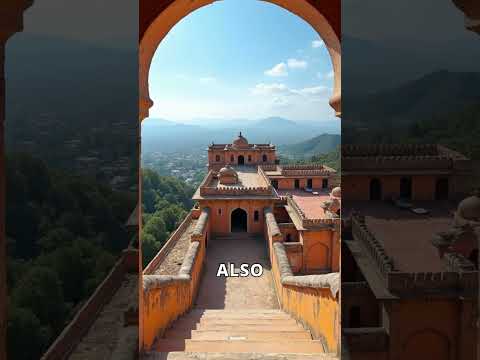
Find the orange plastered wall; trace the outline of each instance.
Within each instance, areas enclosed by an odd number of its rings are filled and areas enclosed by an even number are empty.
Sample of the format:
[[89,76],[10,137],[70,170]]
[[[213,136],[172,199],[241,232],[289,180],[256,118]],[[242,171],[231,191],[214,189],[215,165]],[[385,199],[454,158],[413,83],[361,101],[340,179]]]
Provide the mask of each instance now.
[[289,286],[281,285],[280,274],[274,253],[272,251],[272,273],[278,298],[283,310],[287,312],[304,324],[310,329],[314,337],[323,339],[328,347],[328,352],[337,352],[339,340],[339,330],[340,316],[338,300],[332,296],[329,288],[323,288],[319,289]]
[[156,338],[162,336],[166,329],[168,329],[171,323],[191,308],[193,304],[198,291],[199,283],[205,256],[205,240],[203,238],[193,266],[190,280],[175,280],[163,286],[144,291],[143,308],[143,349],[147,350],[151,348]]

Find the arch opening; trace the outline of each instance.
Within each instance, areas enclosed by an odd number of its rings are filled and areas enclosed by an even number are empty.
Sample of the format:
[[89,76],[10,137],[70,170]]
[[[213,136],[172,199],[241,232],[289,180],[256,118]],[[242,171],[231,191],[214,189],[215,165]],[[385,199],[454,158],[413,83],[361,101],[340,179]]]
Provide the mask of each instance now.
[[440,178],[436,180],[435,189],[435,200],[448,200],[449,196],[449,183],[447,178]]
[[409,177],[404,177],[406,178],[401,178],[400,183],[400,198],[404,199],[409,200],[412,198],[412,179]]
[[239,155],[238,158],[238,165],[243,165],[245,164],[245,160],[243,155]]
[[[139,50],[139,117],[141,121],[149,116],[149,109],[153,106],[153,102],[150,97],[148,81],[151,63],[154,53],[161,42],[171,29],[179,22],[188,15],[198,9],[215,2],[215,0],[201,0],[197,1],[185,0],[176,0],[169,5],[158,14],[153,21],[148,23],[145,30],[141,36]],[[331,60],[333,71],[333,90],[329,103],[334,110],[337,116],[341,116],[341,46],[339,32],[337,24],[330,23],[326,16],[307,0],[287,1],[289,0],[263,0],[269,3],[276,5],[296,15],[309,24],[318,34],[323,41],[328,52]]]
[[248,219],[247,212],[240,208],[236,208],[238,209],[233,210],[231,214],[231,232],[247,232],[247,225]]
[[382,185],[380,180],[376,178],[370,181],[370,190],[369,195],[370,193],[369,199],[372,200],[382,200]]

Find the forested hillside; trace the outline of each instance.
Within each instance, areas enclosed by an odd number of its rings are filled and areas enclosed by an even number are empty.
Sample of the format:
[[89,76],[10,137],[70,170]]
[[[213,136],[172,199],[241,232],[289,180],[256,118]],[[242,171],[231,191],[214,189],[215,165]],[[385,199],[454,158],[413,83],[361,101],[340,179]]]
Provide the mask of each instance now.
[[165,176],[161,176],[153,170],[145,168],[142,172],[142,189],[143,225],[141,238],[142,240],[142,253],[144,266],[148,264],[165,243],[193,205],[192,196],[194,192],[194,188],[188,185],[182,180],[175,177]]
[[25,154],[14,154],[7,157],[7,197],[6,224],[8,260],[7,269],[9,297],[8,346],[9,356],[13,359],[38,359],[107,274],[115,262],[121,250],[125,248],[131,239],[124,225],[135,205],[137,199],[129,193],[114,192],[109,188],[49,168],[42,161]]

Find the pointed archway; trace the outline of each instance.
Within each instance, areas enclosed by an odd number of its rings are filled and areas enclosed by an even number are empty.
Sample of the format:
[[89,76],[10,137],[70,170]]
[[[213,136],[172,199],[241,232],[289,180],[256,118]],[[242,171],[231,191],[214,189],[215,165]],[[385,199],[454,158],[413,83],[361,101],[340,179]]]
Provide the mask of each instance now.
[[236,208],[238,209],[233,210],[231,214],[231,232],[247,232],[248,228],[247,224],[248,220],[247,212],[240,208]]

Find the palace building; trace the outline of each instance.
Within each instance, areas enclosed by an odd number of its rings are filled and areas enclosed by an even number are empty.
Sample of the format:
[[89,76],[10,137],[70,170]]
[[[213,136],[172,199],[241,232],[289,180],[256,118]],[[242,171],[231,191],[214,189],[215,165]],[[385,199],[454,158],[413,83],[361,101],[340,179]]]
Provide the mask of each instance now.
[[478,238],[480,227],[480,199],[477,195],[469,196],[473,186],[470,160],[459,153],[438,145],[344,145],[342,163],[342,187],[344,191],[342,214],[342,318],[343,344],[348,348],[350,359],[429,359],[472,360],[477,358]]
[[[160,251],[144,270],[143,309],[141,309],[142,347],[144,351],[164,352],[175,351],[299,353],[324,353],[325,358],[336,358],[339,351],[340,327],[339,296],[340,218],[341,192],[335,170],[319,164],[303,165],[283,165],[278,162],[274,144],[251,144],[240,134],[231,144],[211,144],[208,149],[208,173],[192,198],[198,203]],[[217,277],[218,265],[232,263],[236,269],[242,264],[260,264],[264,269],[261,277]],[[285,333],[290,333],[289,342],[285,342]]]

